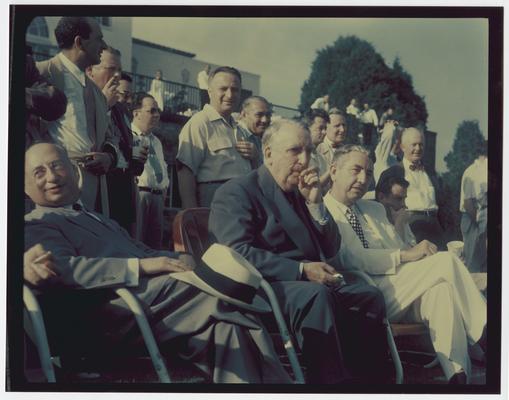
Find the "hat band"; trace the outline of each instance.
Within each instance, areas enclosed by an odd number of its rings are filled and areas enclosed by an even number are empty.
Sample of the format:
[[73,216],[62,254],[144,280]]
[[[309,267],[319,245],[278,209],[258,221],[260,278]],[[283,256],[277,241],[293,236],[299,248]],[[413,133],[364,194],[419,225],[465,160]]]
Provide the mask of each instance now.
[[249,304],[251,304],[257,290],[252,286],[237,282],[226,276],[216,272],[209,267],[202,261],[201,265],[193,270],[195,274],[216,290],[228,296]]

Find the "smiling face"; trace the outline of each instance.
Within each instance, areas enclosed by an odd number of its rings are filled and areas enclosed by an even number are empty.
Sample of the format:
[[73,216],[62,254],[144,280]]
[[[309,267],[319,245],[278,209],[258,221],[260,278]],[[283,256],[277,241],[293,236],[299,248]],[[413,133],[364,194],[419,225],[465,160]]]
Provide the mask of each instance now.
[[345,141],[347,133],[347,129],[346,120],[343,115],[335,114],[329,114],[330,121],[327,125],[327,130],[326,134],[328,139],[333,143],[334,147],[338,147]]
[[210,105],[222,116],[226,118],[230,116],[239,103],[240,98],[241,84],[239,79],[236,75],[226,72],[218,72],[210,81],[208,90],[210,99]]
[[74,203],[79,197],[80,192],[78,186],[78,174],[77,169],[70,161],[65,153],[54,145],[45,143],[42,143],[31,146],[27,151],[25,155],[25,192],[37,205],[51,207],[58,207],[68,205]]
[[274,133],[274,137],[270,145],[264,148],[265,164],[277,183],[283,191],[287,192],[291,191],[298,186],[301,171],[308,167],[312,146],[309,132],[300,126],[292,124],[284,124],[279,131]]
[[419,161],[423,158],[424,152],[424,138],[421,132],[415,128],[407,128],[403,133],[401,139],[401,144],[400,146],[403,153],[405,159],[412,163]]
[[242,110],[241,115],[243,120],[250,131],[257,136],[261,137],[270,124],[271,120],[272,113],[270,107],[266,102],[254,98],[246,108]]
[[366,192],[373,175],[373,165],[367,154],[357,151],[352,151],[339,159],[336,163],[331,166],[331,175],[332,183],[331,193],[334,198],[346,205],[349,206],[362,197]]

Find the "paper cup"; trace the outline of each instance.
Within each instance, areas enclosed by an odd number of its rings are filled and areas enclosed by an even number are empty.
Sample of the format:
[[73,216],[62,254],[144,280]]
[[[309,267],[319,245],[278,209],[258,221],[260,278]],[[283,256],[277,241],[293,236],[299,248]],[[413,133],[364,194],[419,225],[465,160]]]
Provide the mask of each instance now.
[[448,251],[452,253],[457,255],[460,259],[463,255],[463,253],[464,243],[461,241],[452,241],[447,243],[447,247]]

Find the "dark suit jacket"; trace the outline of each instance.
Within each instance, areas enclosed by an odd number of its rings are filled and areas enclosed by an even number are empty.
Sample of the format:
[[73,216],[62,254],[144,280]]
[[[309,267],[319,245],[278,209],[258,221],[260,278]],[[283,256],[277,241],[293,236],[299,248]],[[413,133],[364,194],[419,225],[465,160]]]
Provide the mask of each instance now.
[[[309,231],[293,209],[266,167],[262,166],[243,177],[230,180],[218,189],[212,202],[209,223],[209,231],[212,240],[230,246],[242,255],[258,268],[264,277],[273,281],[285,281],[300,280],[299,265],[301,261],[318,261],[335,256],[340,246],[340,237],[337,226],[328,213],[328,223],[321,226],[310,217],[314,227]],[[302,204],[302,208],[307,210],[303,199],[299,193],[298,197]]]

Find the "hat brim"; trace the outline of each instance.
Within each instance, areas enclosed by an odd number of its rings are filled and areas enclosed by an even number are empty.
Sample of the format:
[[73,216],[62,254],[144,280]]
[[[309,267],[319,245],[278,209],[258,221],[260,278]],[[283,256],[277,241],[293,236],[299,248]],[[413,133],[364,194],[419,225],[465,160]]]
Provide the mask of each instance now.
[[263,299],[259,296],[255,295],[251,304],[243,302],[234,298],[229,297],[213,288],[209,285],[192,271],[187,271],[183,272],[170,273],[170,277],[194,286],[205,292],[226,302],[247,310],[259,313],[267,313],[272,312],[270,305]]

